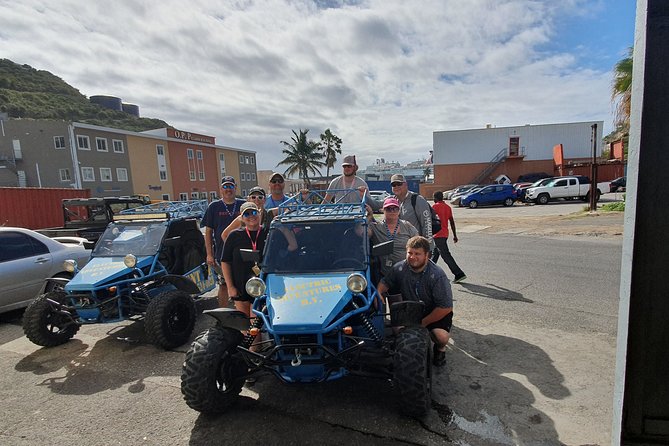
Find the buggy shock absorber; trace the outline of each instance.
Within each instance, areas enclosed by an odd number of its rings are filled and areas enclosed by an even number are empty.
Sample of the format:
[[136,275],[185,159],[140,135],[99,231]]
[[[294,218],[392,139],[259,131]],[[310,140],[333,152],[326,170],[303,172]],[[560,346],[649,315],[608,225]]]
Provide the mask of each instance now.
[[[375,341],[381,341],[381,338],[378,332],[372,323],[369,317],[366,313],[360,313],[358,316],[362,322],[363,327],[367,332],[371,339]],[[355,301],[353,298],[350,303],[357,309],[361,308]]]
[[262,318],[256,317],[253,321],[248,331],[241,344],[241,346],[248,349],[252,344],[259,333],[261,328],[263,324]]

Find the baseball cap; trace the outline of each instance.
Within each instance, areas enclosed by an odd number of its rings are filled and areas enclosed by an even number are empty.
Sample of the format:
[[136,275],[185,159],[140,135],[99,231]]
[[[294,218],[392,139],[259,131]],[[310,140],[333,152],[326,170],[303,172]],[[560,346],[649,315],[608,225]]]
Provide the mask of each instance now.
[[248,193],[249,196],[255,193],[263,195],[263,197],[266,196],[265,190],[261,187],[259,186],[255,186],[250,189]]
[[394,182],[401,183],[405,183],[406,181],[404,175],[400,174],[393,174],[390,180],[391,183],[396,183]]
[[343,166],[348,165],[353,165],[353,166],[357,165],[356,162],[355,155],[351,155],[344,157],[344,158],[341,165]]
[[251,202],[246,202],[244,203],[243,203],[240,209],[240,213],[243,215],[244,212],[249,209],[259,211],[259,209],[255,203]]
[[279,177],[281,179],[285,181],[285,178],[281,173],[275,172],[271,175],[270,180],[270,181],[274,179],[275,177]]
[[383,203],[383,209],[394,206],[396,207],[400,207],[399,201],[394,197],[389,197],[385,199]]
[[235,186],[236,186],[236,182],[233,176],[225,176],[222,178],[221,185],[227,184],[231,184]]

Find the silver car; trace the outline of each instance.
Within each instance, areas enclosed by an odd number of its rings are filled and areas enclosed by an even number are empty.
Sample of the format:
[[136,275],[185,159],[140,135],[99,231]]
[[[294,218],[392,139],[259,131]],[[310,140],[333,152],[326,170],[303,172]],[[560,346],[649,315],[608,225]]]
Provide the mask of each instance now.
[[84,246],[85,239],[73,237],[63,238],[62,242],[24,228],[0,227],[0,295],[0,313],[27,307],[34,298],[43,292],[50,291],[59,285],[55,282],[44,283],[46,278],[71,278],[73,274],[65,270],[63,264],[65,260],[75,260],[80,267],[86,264],[90,258],[91,250]]

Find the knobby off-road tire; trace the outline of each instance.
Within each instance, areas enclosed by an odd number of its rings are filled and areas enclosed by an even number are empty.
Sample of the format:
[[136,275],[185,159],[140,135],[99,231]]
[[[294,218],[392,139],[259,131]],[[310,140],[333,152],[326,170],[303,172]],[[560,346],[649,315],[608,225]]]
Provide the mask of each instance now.
[[39,296],[34,300],[30,304],[26,309],[23,316],[23,329],[26,336],[30,341],[38,345],[46,347],[51,347],[64,344],[76,334],[80,327],[80,325],[72,321],[77,316],[72,313],[72,318],[56,312],[54,306],[46,300],[49,299],[53,300],[59,303],[65,304],[67,300],[66,293],[62,291],[52,291]]
[[178,290],[171,290],[162,293],[152,299],[147,308],[145,319],[145,330],[149,339],[153,344],[166,349],[175,348],[187,342],[191,335],[196,321],[196,308],[192,298],[185,292]]
[[414,417],[420,417],[426,414],[431,406],[431,380],[430,357],[430,338],[427,330],[421,327],[403,329],[397,336],[395,352],[393,360],[394,366],[394,376],[393,381],[402,410],[408,415]]
[[185,400],[189,407],[200,412],[216,414],[224,412],[236,402],[241,391],[247,371],[247,366],[240,354],[236,353],[236,348],[243,339],[241,332],[227,327],[212,327],[197,337],[188,351],[183,365],[181,379],[181,390]]

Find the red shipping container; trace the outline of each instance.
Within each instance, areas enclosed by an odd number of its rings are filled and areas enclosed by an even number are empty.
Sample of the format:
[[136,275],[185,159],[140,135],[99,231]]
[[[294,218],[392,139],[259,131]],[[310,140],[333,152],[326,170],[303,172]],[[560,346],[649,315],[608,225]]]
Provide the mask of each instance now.
[[32,229],[38,229],[63,226],[62,200],[69,198],[90,198],[90,189],[52,188],[36,188],[0,187],[0,226],[11,226]]

